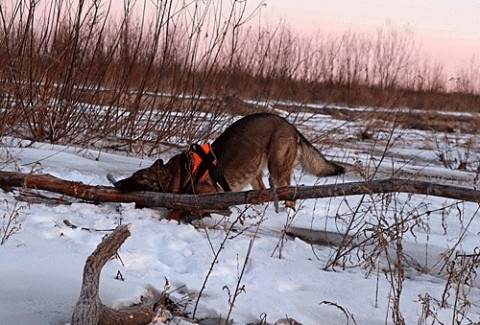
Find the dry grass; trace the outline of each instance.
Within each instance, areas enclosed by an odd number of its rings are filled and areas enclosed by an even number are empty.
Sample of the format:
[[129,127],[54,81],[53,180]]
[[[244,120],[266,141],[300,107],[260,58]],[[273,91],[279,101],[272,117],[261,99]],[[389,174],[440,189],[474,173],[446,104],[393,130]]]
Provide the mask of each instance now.
[[[458,72],[458,78],[448,79],[441,66],[421,57],[410,32],[385,25],[372,37],[349,31],[339,38],[319,34],[313,39],[300,38],[284,25],[270,26],[254,25],[252,19],[263,5],[248,13],[243,2],[234,2],[228,5],[210,0],[197,7],[178,7],[171,1],[159,2],[151,19],[135,16],[131,2],[126,1],[122,17],[114,17],[108,10],[111,1],[81,2],[81,11],[72,6],[59,7],[55,2],[3,0],[0,9],[0,100],[2,107],[0,134],[43,141],[103,146],[106,139],[120,138],[118,148],[143,154],[153,154],[140,143],[150,143],[150,148],[169,143],[183,143],[208,137],[222,126],[218,117],[227,113],[244,114],[263,109],[242,100],[254,99],[270,102],[287,100],[387,107],[408,107],[429,110],[445,110],[478,112],[480,106],[479,85],[476,62]],[[404,125],[419,128],[432,128],[430,121],[435,120],[435,128],[448,130],[453,125],[435,113],[409,115],[403,118]],[[453,128],[469,132],[476,122],[458,118]],[[210,125],[208,131],[191,117],[197,112],[205,112]],[[179,117],[172,112],[182,112],[184,118],[179,129]]]

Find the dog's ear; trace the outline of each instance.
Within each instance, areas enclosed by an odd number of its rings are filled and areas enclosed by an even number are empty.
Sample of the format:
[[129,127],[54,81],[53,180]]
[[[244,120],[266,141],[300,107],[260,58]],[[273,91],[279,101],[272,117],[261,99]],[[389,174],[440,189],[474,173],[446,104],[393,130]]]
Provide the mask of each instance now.
[[152,166],[153,168],[153,166],[158,167],[160,167],[164,165],[164,163],[162,159],[157,159]]

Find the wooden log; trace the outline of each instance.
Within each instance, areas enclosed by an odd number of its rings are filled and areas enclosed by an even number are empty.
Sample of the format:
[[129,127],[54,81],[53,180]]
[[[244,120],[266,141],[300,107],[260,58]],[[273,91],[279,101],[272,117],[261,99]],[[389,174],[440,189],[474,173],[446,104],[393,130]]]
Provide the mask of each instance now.
[[94,325],[98,324],[103,307],[99,295],[99,282],[101,270],[107,261],[116,254],[118,249],[126,239],[130,236],[129,225],[123,225],[118,227],[98,245],[94,252],[87,258],[84,268],[82,285],[81,289],[80,296],[75,306],[71,321],[71,325],[79,325],[84,324]]
[[270,189],[258,191],[231,192],[196,195],[179,194],[152,192],[120,192],[115,187],[93,186],[77,182],[63,180],[50,175],[39,175],[0,171],[0,183],[3,188],[14,187],[19,187],[49,191],[63,194],[94,203],[105,202],[134,202],[141,207],[163,207],[176,210],[191,211],[222,211],[234,205],[249,204],[256,204],[278,200],[293,200],[305,199],[396,192],[429,195],[475,202],[480,202],[480,192],[474,189],[405,179],[389,179],[332,184],[317,186],[298,186],[277,188],[275,192]]
[[161,293],[157,292],[152,288],[148,289],[146,295],[142,298],[141,303],[128,307],[115,310],[103,305],[99,297],[99,288],[100,274],[103,267],[116,253],[119,248],[130,235],[130,225],[122,225],[117,227],[114,231],[101,242],[94,251],[87,259],[84,268],[82,285],[80,295],[73,312],[71,320],[71,325],[109,325],[113,324],[140,325],[149,324],[153,321],[156,314],[156,310],[167,298]]

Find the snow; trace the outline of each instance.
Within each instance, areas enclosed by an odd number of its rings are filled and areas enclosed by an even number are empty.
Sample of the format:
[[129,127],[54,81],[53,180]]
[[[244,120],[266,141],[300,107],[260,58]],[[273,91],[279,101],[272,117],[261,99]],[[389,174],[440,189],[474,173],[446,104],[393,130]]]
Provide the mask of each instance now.
[[[311,245],[297,238],[281,235],[286,225],[353,235],[358,234],[357,240],[372,234],[374,227],[381,223],[386,229],[402,218],[407,219],[404,233],[400,234],[405,256],[405,279],[402,285],[400,308],[407,325],[417,323],[422,317],[421,295],[441,301],[449,278],[441,255],[451,249],[450,260],[458,253],[478,254],[478,235],[480,231],[479,207],[477,203],[459,202],[433,196],[398,194],[361,197],[357,196],[298,201],[296,211],[282,209],[277,214],[272,204],[235,207],[230,217],[215,215],[195,224],[181,224],[163,219],[167,211],[162,209],[136,209],[133,204],[104,203],[99,205],[77,202],[70,205],[53,205],[16,201],[17,190],[13,193],[0,191],[0,216],[6,217],[18,211],[17,222],[21,228],[0,247],[0,324],[67,324],[79,294],[84,262],[105,235],[120,224],[131,224],[131,234],[119,251],[119,257],[108,262],[102,271],[100,292],[103,304],[118,306],[136,302],[148,284],[160,290],[167,286],[173,298],[183,302],[187,312],[192,313],[203,284],[207,280],[198,305],[197,318],[225,317],[229,311],[229,294],[233,295],[238,282],[242,289],[236,298],[231,315],[235,324],[258,322],[263,316],[271,323],[288,316],[304,324],[346,324],[347,316],[338,306],[344,309],[359,324],[391,324],[392,304],[392,263],[396,261],[394,241],[382,250],[373,240],[349,253],[344,249],[340,264],[327,267],[337,252],[337,247]],[[58,177],[94,185],[108,185],[105,175],[110,172],[119,179],[151,164],[155,159],[145,159],[81,148],[41,143],[30,144],[26,141],[3,137],[0,152],[0,169],[51,174]],[[399,130],[401,135],[380,165],[384,176],[399,170],[412,177],[441,178],[447,183],[456,178],[464,186],[473,187],[475,173],[445,169],[436,159],[436,149],[424,141],[437,135]],[[350,164],[357,156],[366,165],[380,161],[379,152],[367,150],[369,143],[359,142],[346,147],[335,144],[325,149],[329,157],[340,157]],[[347,128],[343,137],[351,137],[360,123],[333,120],[328,117],[304,114],[302,127],[306,134],[323,129]],[[474,323],[480,321],[479,280],[473,279],[465,290],[470,305],[463,314]],[[344,176],[318,179],[296,170],[294,181],[299,184],[318,184],[355,181],[361,177],[351,171]],[[431,301],[439,321],[450,323],[453,317],[460,317],[454,308],[454,291],[443,309]],[[470,154],[480,155],[478,148],[470,148]],[[73,229],[65,224],[64,219],[79,228]],[[243,217],[244,224],[237,222],[239,216]],[[167,159],[172,154],[167,152],[162,158]],[[124,280],[115,279],[119,273]]]

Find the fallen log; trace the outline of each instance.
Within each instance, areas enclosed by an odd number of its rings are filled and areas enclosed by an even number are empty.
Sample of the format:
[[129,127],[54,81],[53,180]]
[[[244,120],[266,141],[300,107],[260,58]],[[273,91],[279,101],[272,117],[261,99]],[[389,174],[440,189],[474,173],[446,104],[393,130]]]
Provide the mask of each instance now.
[[295,200],[317,198],[398,192],[427,195],[474,202],[480,202],[480,191],[473,189],[406,179],[387,179],[315,186],[302,186],[282,187],[275,190],[270,189],[258,191],[231,192],[196,195],[179,194],[152,192],[121,192],[113,187],[87,185],[79,182],[65,180],[46,174],[42,175],[0,171],[0,188],[7,188],[13,187],[42,190],[58,193],[94,203],[107,202],[133,202],[142,207],[161,207],[189,212],[202,211],[223,211],[235,205],[250,204],[257,204],[279,200]]
[[108,260],[114,256],[119,248],[130,235],[129,225],[117,226],[114,231],[101,242],[90,256],[86,260],[84,268],[82,285],[79,298],[74,309],[71,320],[71,325],[123,324],[136,325],[152,323],[156,314],[156,310],[165,298],[162,294],[153,293],[153,289],[149,289],[146,297],[142,297],[141,303],[136,305],[115,310],[103,305],[99,297],[99,283],[101,270]]

